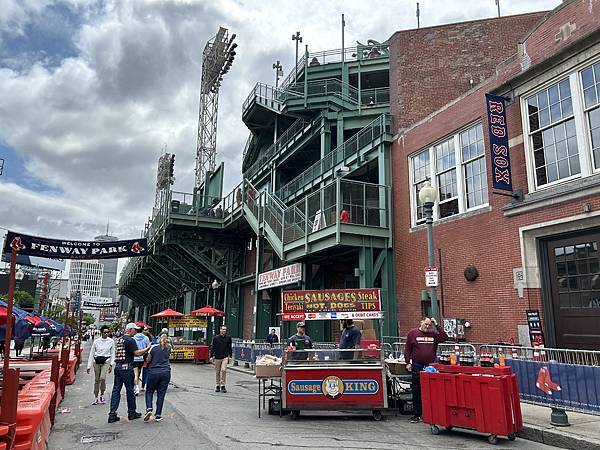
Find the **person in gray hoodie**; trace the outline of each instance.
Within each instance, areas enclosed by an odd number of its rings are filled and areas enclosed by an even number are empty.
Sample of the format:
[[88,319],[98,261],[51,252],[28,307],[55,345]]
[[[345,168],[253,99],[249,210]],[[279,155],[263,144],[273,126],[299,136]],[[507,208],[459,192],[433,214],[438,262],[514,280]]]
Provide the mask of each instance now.
[[[140,391],[140,376],[141,372],[144,362],[144,356],[135,356],[133,365],[134,369],[134,392],[137,397]],[[136,333],[133,337],[137,345],[138,349],[144,349],[150,345],[150,341],[148,337],[143,333],[143,327],[141,327],[136,329]]]

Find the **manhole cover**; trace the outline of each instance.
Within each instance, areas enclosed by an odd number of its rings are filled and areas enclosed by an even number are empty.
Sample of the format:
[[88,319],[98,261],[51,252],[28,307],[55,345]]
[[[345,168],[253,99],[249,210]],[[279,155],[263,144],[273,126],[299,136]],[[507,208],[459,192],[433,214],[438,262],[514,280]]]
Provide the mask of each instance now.
[[116,440],[118,436],[118,433],[102,433],[98,434],[84,435],[81,438],[81,443],[85,444],[89,443],[106,442]]

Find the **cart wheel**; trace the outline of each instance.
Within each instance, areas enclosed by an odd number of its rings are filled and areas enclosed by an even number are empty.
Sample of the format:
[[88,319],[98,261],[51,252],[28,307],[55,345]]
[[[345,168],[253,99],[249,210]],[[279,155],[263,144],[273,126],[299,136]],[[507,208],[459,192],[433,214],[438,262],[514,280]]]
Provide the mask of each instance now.
[[498,439],[496,435],[492,435],[488,436],[488,442],[491,444],[496,445],[498,443]]
[[296,420],[298,419],[300,415],[300,411],[296,410],[292,410],[290,413],[290,416],[291,420]]
[[376,421],[380,421],[383,419],[383,415],[382,415],[381,411],[377,410],[374,410],[372,413],[373,419]]
[[507,438],[511,441],[514,441],[516,438],[516,434],[514,433],[510,433],[512,434],[508,434]]
[[430,428],[431,433],[434,435],[438,435],[440,432],[440,430],[438,426],[436,425],[431,425]]

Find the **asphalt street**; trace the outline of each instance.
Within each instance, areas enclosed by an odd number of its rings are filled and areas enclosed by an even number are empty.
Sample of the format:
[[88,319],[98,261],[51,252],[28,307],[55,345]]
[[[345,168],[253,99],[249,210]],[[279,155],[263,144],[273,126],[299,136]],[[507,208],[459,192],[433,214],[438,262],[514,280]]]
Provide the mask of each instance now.
[[[60,407],[55,426],[50,436],[49,449],[259,449],[277,447],[293,449],[321,448],[372,449],[441,449],[484,449],[497,448],[520,449],[548,449],[553,447],[519,439],[513,442],[502,440],[496,447],[488,444],[486,437],[462,432],[443,433],[435,436],[430,433],[429,426],[422,424],[409,424],[409,416],[388,416],[378,423],[369,416],[344,416],[340,414],[303,415],[295,422],[288,417],[270,416],[265,413],[259,420],[257,412],[257,382],[252,375],[228,370],[228,393],[214,393],[214,372],[212,366],[177,363],[172,366],[172,383],[167,394],[162,422],[143,423],[141,419],[130,422],[126,420],[126,403],[123,389],[120,411],[121,423],[107,424],[108,405],[92,406],[93,373],[87,376],[83,364],[75,384],[67,387],[66,397]],[[142,395],[137,398],[138,412],[146,411]],[[112,375],[108,375],[108,391],[112,386]]]

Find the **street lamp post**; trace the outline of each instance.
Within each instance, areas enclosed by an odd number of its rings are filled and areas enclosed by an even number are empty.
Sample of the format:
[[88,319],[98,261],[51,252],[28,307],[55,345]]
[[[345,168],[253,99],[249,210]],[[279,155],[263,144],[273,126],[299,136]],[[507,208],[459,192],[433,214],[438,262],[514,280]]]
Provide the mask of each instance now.
[[[429,267],[435,267],[435,262],[432,225],[433,223],[433,209],[437,196],[437,189],[432,186],[428,179],[420,190],[418,196],[424,208],[424,212],[426,220],[428,253],[428,263]],[[432,315],[439,324],[440,318],[436,295],[436,287],[431,287],[430,291],[431,307]]]
[[283,74],[283,68],[278,59],[276,63],[273,63],[273,68],[276,72],[276,82],[275,86],[277,89],[279,79]]
[[295,56],[296,54],[294,66],[295,64],[295,72],[294,83],[298,82],[297,81],[298,67],[298,49],[299,43],[302,43],[302,38],[299,31],[298,31],[293,35],[292,36],[292,40],[296,42],[296,51]]

